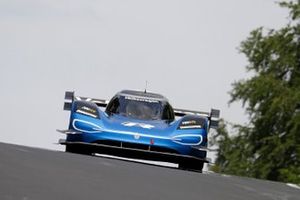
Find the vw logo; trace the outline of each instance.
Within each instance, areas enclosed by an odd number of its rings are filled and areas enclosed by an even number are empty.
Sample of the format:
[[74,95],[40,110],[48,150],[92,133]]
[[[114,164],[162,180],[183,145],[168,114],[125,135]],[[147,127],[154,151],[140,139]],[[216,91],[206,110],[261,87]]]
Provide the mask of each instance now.
[[138,134],[134,134],[134,139],[139,139],[140,137],[140,135]]

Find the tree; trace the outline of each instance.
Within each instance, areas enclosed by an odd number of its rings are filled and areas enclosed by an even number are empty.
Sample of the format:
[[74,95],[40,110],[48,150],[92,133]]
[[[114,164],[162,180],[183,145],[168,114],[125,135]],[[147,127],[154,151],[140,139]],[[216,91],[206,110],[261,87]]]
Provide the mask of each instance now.
[[[249,149],[250,145],[247,145],[247,140],[242,134],[238,134],[234,136],[229,136],[227,129],[227,124],[223,119],[219,123],[219,127],[216,135],[212,136],[210,139],[212,145],[217,144],[219,147],[217,153],[217,157],[215,163],[217,163],[210,168],[216,172],[221,172],[230,174],[234,174],[242,176],[250,176],[251,172],[249,166],[251,166],[251,150]],[[234,129],[240,129],[243,127],[235,125]],[[247,128],[243,126],[245,133]]]
[[267,31],[263,28],[259,28],[251,32],[249,37],[241,43],[240,50],[248,59],[249,64],[246,68],[255,75],[250,78],[233,83],[233,88],[230,93],[231,97],[230,102],[241,101],[249,116],[250,121],[248,127],[238,126],[233,127],[238,131],[234,136],[228,136],[225,126],[221,127],[215,140],[219,144],[219,148],[216,163],[216,168],[223,172],[232,174],[243,175],[272,180],[288,182],[300,183],[300,1],[293,1],[289,2],[280,2],[280,6],[287,7],[290,11],[290,23],[285,27],[278,30],[271,30]]

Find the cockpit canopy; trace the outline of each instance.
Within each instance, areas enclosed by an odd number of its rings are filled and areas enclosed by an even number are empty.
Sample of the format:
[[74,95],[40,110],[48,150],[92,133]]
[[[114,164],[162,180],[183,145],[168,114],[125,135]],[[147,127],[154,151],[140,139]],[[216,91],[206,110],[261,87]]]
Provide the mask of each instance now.
[[175,118],[173,109],[166,99],[162,98],[153,98],[154,93],[147,94],[149,93],[138,92],[131,94],[136,91],[123,91],[119,93],[111,100],[106,109],[106,113],[110,115],[112,114],[116,114],[124,116],[135,119],[144,120],[160,120],[173,121]]

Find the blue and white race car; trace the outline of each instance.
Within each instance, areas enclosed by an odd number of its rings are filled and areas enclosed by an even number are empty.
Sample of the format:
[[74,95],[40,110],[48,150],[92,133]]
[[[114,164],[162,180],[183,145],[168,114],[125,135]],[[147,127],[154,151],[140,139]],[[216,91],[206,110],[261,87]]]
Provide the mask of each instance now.
[[91,98],[75,96],[74,92],[66,92],[65,97],[66,101],[63,109],[71,111],[68,130],[57,130],[60,132],[66,134],[66,139],[61,139],[59,143],[65,145],[68,152],[93,155],[92,154],[96,153],[113,155],[132,158],[140,158],[149,160],[173,162],[179,164],[179,168],[200,171],[202,171],[203,164],[209,162],[207,155],[207,143],[208,133],[210,128],[217,128],[220,111],[213,109],[209,112],[205,112],[177,109],[173,109],[166,98],[159,94],[140,91],[125,90],[118,93],[109,101]]

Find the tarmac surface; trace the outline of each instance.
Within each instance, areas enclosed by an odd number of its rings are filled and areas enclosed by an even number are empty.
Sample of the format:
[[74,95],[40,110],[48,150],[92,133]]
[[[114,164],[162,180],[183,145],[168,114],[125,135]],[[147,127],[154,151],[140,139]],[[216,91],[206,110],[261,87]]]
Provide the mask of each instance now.
[[300,189],[295,186],[282,183],[224,175],[208,172],[201,173],[179,170],[174,168],[158,166],[95,156],[87,156],[15,145],[0,143],[0,200],[54,200],[64,199],[68,200],[99,199],[145,200],[149,199],[174,200],[194,200],[192,199],[214,200],[300,200]]

